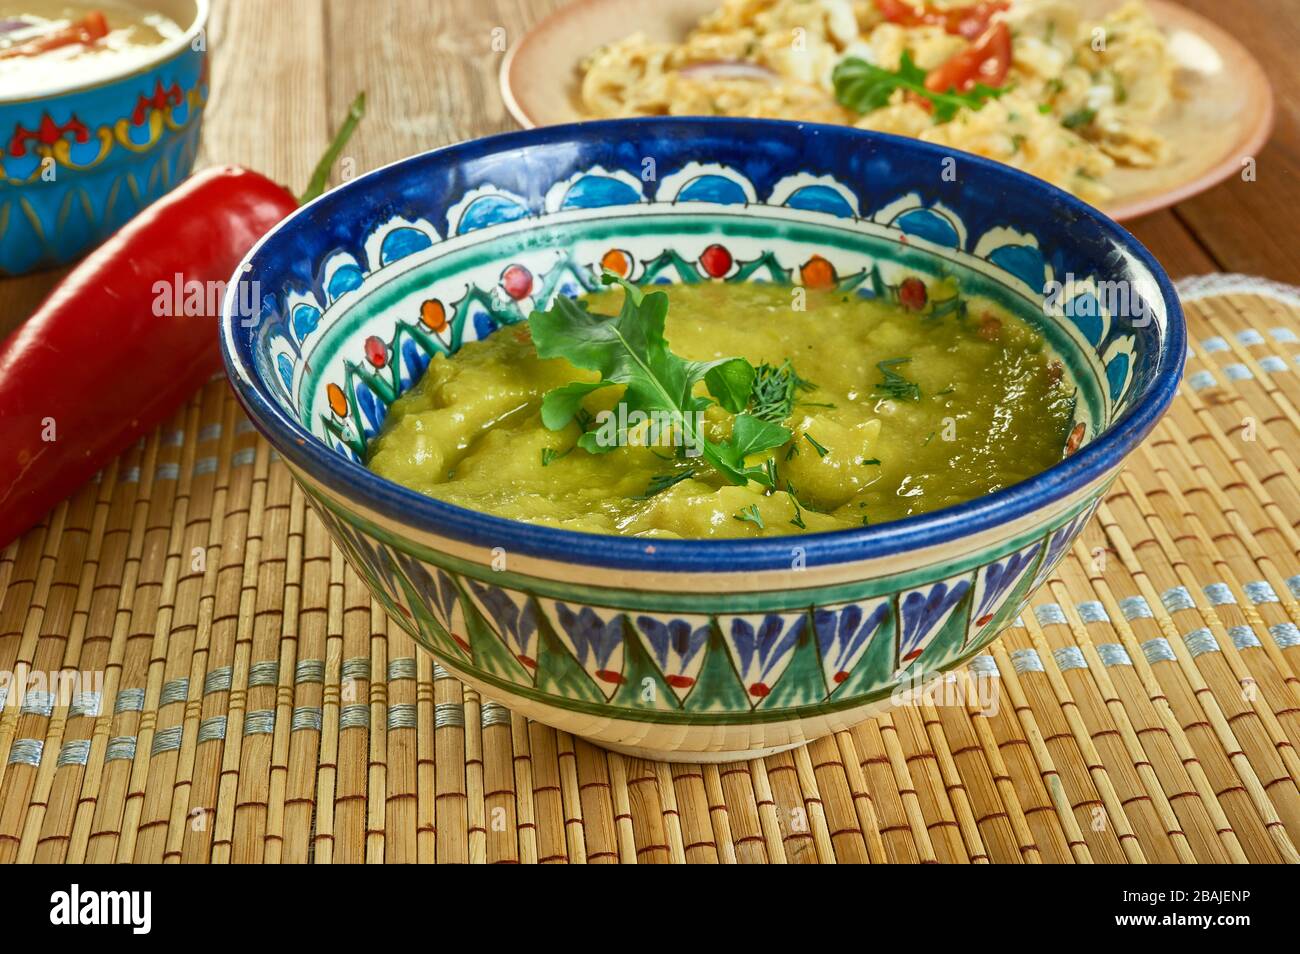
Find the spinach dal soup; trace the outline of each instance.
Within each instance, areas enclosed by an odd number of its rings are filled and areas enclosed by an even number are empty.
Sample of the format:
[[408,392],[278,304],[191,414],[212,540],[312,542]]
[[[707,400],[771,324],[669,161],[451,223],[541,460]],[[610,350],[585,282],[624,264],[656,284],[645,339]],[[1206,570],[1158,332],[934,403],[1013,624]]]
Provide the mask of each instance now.
[[594,533],[691,538],[785,535],[878,524],[968,501],[1039,474],[1074,449],[1074,386],[1038,331],[1008,313],[912,278],[879,297],[760,283],[609,287],[576,302],[561,297],[546,311],[431,361],[422,379],[395,403],[369,450],[370,469],[386,478],[455,505],[517,520]]

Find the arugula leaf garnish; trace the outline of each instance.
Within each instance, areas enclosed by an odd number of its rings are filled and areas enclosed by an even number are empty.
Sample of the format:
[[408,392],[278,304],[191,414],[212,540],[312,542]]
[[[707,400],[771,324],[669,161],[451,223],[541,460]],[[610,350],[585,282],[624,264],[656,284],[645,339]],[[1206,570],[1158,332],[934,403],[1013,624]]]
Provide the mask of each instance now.
[[765,463],[748,467],[745,463],[745,457],[781,446],[790,440],[791,432],[785,427],[765,421],[750,414],[740,414],[734,420],[732,433],[726,442],[719,444],[705,443],[703,455],[733,483],[740,484],[753,480],[766,487],[773,487],[773,479]]
[[954,87],[945,92],[937,92],[925,87],[926,71],[916,66],[909,51],[903,51],[898,71],[889,71],[856,57],[845,57],[834,67],[832,77],[836,98],[841,105],[861,113],[868,113],[885,106],[895,89],[904,89],[923,97],[932,104],[935,121],[940,123],[950,121],[962,106],[978,111],[987,100],[1000,97],[1006,90],[977,83],[969,91],[959,92]]
[[[604,284],[619,284],[626,293],[618,316],[595,314],[566,296],[557,296],[547,311],[534,311],[529,319],[533,342],[541,358],[563,358],[581,369],[599,372],[599,381],[573,382],[545,393],[541,410],[542,423],[550,430],[561,430],[582,413],[582,401],[593,392],[616,385],[625,386],[622,402],[629,412],[639,411],[668,421],[688,438],[683,444],[701,448],[702,456],[732,483],[743,484],[753,479],[766,486],[771,482],[763,467],[746,466],[745,457],[785,444],[792,434],[785,428],[746,413],[757,372],[747,360],[736,357],[707,362],[688,361],[670,351],[664,332],[669,299],[661,292],[647,293],[608,271],[601,277]],[[702,411],[714,402],[736,415],[729,440],[721,443],[710,441],[702,431]],[[615,448],[598,441],[597,432],[587,431],[576,445],[591,453],[605,453]],[[695,385],[702,381],[712,400],[694,393]]]

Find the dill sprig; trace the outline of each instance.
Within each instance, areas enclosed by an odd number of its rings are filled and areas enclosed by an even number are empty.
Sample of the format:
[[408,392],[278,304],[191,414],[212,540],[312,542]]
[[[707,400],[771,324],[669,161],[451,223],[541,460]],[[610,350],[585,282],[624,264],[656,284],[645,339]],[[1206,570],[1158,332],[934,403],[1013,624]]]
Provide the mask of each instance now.
[[745,508],[733,515],[733,518],[742,522],[751,522],[757,525],[761,529],[765,529],[765,524],[756,503]]
[[820,457],[825,457],[829,452],[828,448],[822,445],[813,438],[809,433],[805,432],[803,435],[804,439],[814,448]]
[[675,474],[657,474],[652,476],[645,493],[635,498],[639,500],[646,500],[693,476],[695,472],[694,467]]
[[757,367],[750,399],[750,410],[753,415],[771,423],[780,424],[790,416],[796,403],[797,393],[815,390],[818,386],[797,374],[790,360],[786,359],[779,367],[766,363]]
[[911,357],[899,357],[878,362],[877,367],[884,378],[874,386],[874,393],[880,396],[896,400],[919,401],[921,396],[920,388],[918,384],[907,379],[894,369],[911,361]]
[[802,516],[802,509],[794,486],[791,481],[787,481],[787,493],[793,505],[795,513],[793,518],[788,522],[800,529],[807,529],[806,524]]

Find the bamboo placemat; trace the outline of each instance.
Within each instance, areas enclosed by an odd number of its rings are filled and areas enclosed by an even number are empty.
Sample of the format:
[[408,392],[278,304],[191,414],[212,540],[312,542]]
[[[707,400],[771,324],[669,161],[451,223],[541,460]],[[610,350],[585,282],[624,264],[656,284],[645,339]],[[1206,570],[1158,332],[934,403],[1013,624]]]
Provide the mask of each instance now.
[[1187,304],[1192,341],[1186,379],[1174,408],[1132,460],[1083,538],[1018,622],[959,678],[993,681],[997,711],[978,703],[907,706],[796,751],[746,763],[686,767],[625,758],[512,714],[451,679],[368,599],[273,452],[253,431],[222,381],[213,381],[171,421],[0,555],[0,672],[102,673],[102,684],[57,705],[33,690],[0,709],[0,860],[28,862],[414,862],[934,862],[1300,861],[1300,532],[1300,306],[1273,298],[1237,292]]

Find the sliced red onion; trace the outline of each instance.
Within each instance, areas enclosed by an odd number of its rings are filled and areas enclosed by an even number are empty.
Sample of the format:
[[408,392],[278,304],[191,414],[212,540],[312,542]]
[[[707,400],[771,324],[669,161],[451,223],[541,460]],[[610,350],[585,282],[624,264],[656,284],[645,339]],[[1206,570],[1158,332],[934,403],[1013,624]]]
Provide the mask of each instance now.
[[696,62],[682,68],[679,72],[684,75],[702,79],[743,79],[769,82],[777,78],[777,73],[764,66],[747,61],[733,60],[713,60]]

